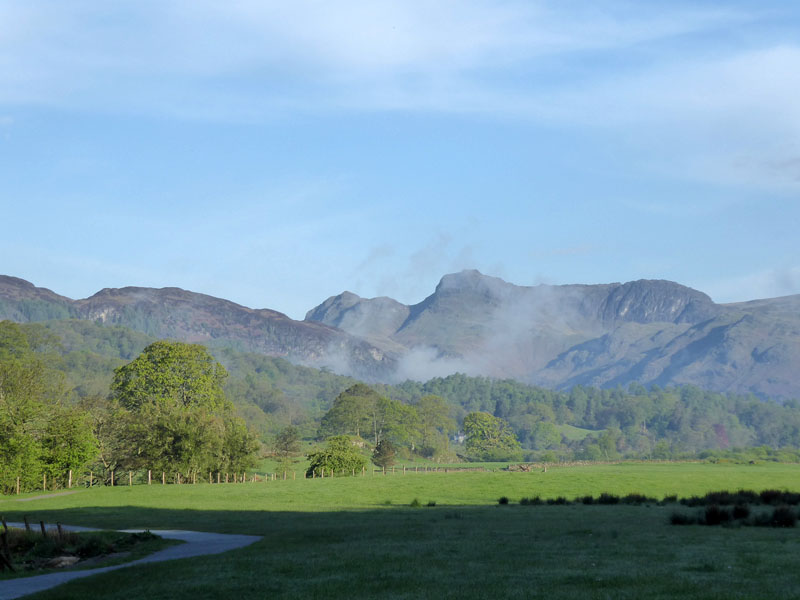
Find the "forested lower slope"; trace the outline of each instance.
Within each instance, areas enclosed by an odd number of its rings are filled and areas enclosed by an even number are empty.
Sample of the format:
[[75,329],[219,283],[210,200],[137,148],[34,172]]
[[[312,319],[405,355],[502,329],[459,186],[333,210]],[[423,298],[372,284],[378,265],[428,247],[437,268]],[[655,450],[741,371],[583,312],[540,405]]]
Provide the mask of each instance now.
[[[378,393],[407,405],[417,405],[426,395],[444,398],[455,426],[450,436],[455,435],[469,412],[485,412],[508,422],[525,450],[540,454],[546,452],[565,458],[666,457],[706,450],[768,445],[773,448],[800,447],[800,404],[796,401],[775,402],[748,395],[724,394],[689,386],[646,389],[640,385],[611,389],[576,386],[569,391],[556,391],[512,381],[457,374],[423,383],[410,381],[395,385],[372,385]],[[214,347],[211,354],[230,372],[224,386],[225,394],[249,424],[265,441],[288,424],[298,425],[303,438],[316,437],[321,421],[337,397],[357,381],[322,370],[294,365],[284,359]],[[70,319],[21,326],[27,329],[41,328],[55,335],[60,342],[49,355],[54,367],[64,373],[64,382],[74,400],[90,397],[107,397],[115,368],[132,361],[154,338],[123,327]]]

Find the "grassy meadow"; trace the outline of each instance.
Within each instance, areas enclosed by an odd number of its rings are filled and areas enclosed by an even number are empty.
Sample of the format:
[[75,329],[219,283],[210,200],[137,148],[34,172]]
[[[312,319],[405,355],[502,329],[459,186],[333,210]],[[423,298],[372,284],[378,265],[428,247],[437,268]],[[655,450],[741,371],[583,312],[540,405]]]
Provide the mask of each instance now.
[[[15,496],[0,499],[0,513],[10,520],[30,519],[114,528],[189,529],[263,535],[263,540],[250,547],[220,555],[130,568],[77,581],[34,598],[130,598],[132,593],[151,598],[441,598],[800,598],[800,530],[747,527],[671,526],[668,520],[676,505],[552,506],[519,506],[520,498],[639,493],[659,498],[671,494],[687,496],[723,489],[800,489],[800,465],[778,464],[739,465],[626,463],[549,469],[530,473],[490,472],[420,473],[220,485],[167,485],[100,488],[21,502]],[[507,507],[496,504],[501,495],[511,499]]]

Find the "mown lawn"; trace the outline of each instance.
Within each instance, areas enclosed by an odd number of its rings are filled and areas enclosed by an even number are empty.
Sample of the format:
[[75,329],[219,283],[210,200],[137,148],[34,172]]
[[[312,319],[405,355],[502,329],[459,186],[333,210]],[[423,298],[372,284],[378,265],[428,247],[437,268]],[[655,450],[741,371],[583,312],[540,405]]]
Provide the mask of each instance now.
[[[21,503],[12,498],[0,500],[0,512],[15,521],[26,513],[35,519],[107,527],[175,528],[260,534],[265,539],[250,547],[221,555],[132,568],[78,581],[34,598],[247,598],[721,598],[800,598],[800,529],[734,528],[668,525],[673,506],[518,506],[519,498],[540,495],[544,497],[638,493],[659,497],[673,493],[684,496],[722,489],[800,489],[800,465],[714,465],[698,464],[631,464],[549,469],[547,473],[434,473],[249,484],[162,486],[85,490],[75,494]],[[507,496],[513,504],[498,507],[498,497]],[[416,509],[407,505],[416,498],[424,505]]]

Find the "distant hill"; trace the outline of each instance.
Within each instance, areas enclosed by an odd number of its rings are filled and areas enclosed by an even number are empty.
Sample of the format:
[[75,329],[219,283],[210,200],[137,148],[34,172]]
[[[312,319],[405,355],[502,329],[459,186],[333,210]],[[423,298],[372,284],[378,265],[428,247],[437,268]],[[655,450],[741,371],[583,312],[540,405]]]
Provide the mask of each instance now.
[[117,289],[104,289],[86,299],[72,300],[18,278],[0,276],[0,319],[9,319],[18,322],[30,322],[68,318],[77,318],[112,325],[121,325],[156,338],[168,338],[284,358],[300,364],[329,368],[338,372],[357,374],[369,380],[382,379],[394,370],[394,358],[369,343],[342,330],[319,323],[296,321],[279,312],[267,309],[252,309],[221,299],[176,288],[161,288],[128,287]]
[[606,387],[636,382],[661,385],[690,384],[713,390],[782,398],[800,397],[800,295],[728,305],[715,304],[707,295],[671,281],[643,280],[620,284],[521,287],[471,270],[443,277],[433,294],[418,304],[406,306],[388,298],[363,299],[349,292],[330,298],[306,314],[306,321],[334,325],[402,357],[397,364],[397,378],[427,379],[455,372],[512,379],[562,389],[578,384]]
[[650,280],[596,285],[518,286],[473,270],[444,276],[432,294],[417,305],[405,305],[390,298],[364,299],[348,291],[332,297],[310,311],[301,322],[273,310],[249,308],[221,299],[176,288],[135,288],[105,289],[86,299],[73,300],[14,277],[0,276],[0,318],[21,322],[49,321],[70,318],[126,327],[151,337],[206,343],[210,347],[284,358],[296,364],[322,368],[372,382],[422,381],[455,373],[508,379],[562,390],[578,384],[602,387],[627,386],[631,381],[662,386],[688,384],[711,390],[779,398],[800,398],[800,295],[732,304],[716,304],[704,293],[670,281]]

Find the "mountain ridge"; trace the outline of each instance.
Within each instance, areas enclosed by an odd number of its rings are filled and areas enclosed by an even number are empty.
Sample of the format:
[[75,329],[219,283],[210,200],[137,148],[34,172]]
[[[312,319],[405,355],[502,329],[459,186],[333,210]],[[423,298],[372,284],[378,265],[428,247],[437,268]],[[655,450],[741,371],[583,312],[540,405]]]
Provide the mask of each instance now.
[[395,382],[407,379],[424,380],[453,373],[511,379],[554,388],[567,388],[578,384],[608,387],[636,382],[661,386],[687,383],[722,392],[752,393],[786,399],[800,397],[800,295],[717,305],[703,292],[666,280],[639,280],[625,283],[519,286],[472,269],[443,276],[431,295],[410,306],[388,297],[363,298],[349,291],[330,297],[309,311],[301,322],[268,308],[252,309],[224,299],[172,287],[160,288],[135,287],[105,288],[87,298],[74,300],[16,277],[0,276],[0,317],[22,322],[75,318],[123,326],[151,335],[281,357],[303,365],[324,368],[374,382]]

